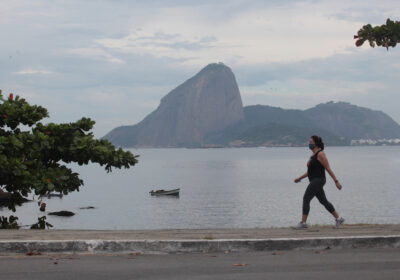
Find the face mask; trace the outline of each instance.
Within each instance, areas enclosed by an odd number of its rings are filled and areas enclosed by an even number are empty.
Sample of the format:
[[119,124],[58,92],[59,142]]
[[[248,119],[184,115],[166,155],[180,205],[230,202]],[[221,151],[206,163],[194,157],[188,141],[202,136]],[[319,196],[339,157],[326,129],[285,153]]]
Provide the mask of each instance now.
[[311,144],[311,142],[309,145],[309,149],[312,150],[315,148],[315,144]]

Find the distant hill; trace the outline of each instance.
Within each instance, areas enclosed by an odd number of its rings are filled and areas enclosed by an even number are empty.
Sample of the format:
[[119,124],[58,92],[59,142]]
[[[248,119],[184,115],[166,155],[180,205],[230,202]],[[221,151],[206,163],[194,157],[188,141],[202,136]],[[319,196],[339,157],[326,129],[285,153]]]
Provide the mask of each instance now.
[[313,120],[303,111],[299,110],[286,110],[281,108],[261,105],[250,106],[244,107],[244,111],[245,117],[243,121],[218,132],[210,133],[207,137],[206,144],[210,145],[215,144],[222,146],[298,146],[307,144],[310,136],[316,134],[321,136],[327,145],[346,145],[350,142],[345,138],[341,138],[337,135],[315,124]]
[[341,137],[344,137],[348,139],[371,139],[376,140],[385,138],[390,139],[400,138],[400,126],[385,113],[357,106],[344,102],[329,102],[324,104],[320,104],[312,108],[305,111],[305,114],[314,121],[315,125],[323,128]]
[[349,145],[351,140],[366,139],[400,138],[400,126],[385,113],[353,105],[343,102],[330,102],[318,105],[307,110],[297,110],[285,109],[263,105],[257,105],[242,107],[242,103],[239,90],[234,75],[230,68],[221,63],[214,63],[207,66],[194,76],[167,94],[161,101],[159,107],[138,124],[130,126],[123,126],[115,128],[104,137],[119,146],[128,147],[209,147],[232,146],[236,147],[251,146],[297,146],[306,145],[311,135],[316,134],[321,136],[327,145]]

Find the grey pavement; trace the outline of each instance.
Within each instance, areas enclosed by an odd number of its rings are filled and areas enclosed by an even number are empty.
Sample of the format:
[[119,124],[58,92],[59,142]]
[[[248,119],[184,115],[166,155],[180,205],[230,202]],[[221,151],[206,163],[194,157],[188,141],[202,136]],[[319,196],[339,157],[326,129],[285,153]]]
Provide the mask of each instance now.
[[4,255],[25,253],[30,252],[84,254],[88,253],[95,254],[110,253],[114,254],[136,252],[149,254],[172,253],[192,253],[201,252],[205,253],[218,252],[242,252],[263,251],[330,248],[400,248],[400,225],[346,225],[339,229],[328,226],[317,226],[302,230],[294,230],[290,228],[248,229],[183,229],[161,230],[35,230],[0,230],[0,254]]
[[0,241],[3,240],[205,240],[228,239],[259,239],[282,238],[301,238],[336,237],[363,236],[393,236],[400,235],[400,224],[394,225],[389,224],[375,225],[361,224],[363,225],[343,225],[341,228],[337,229],[332,226],[312,226],[304,230],[294,230],[291,228],[259,228],[237,229],[173,229],[151,230],[30,230],[26,229],[16,230],[0,230]]
[[383,249],[372,248],[368,249],[334,249],[312,250],[282,251],[212,253],[161,255],[128,254],[120,255],[50,255],[28,256],[24,255],[0,257],[0,278],[9,280],[20,279],[40,280],[57,279],[61,280],[80,279],[91,280],[96,279],[189,279],[193,280],[202,279],[253,279],[322,279],[326,280],[335,279],[364,279],[399,279],[400,271],[400,248],[387,248]]

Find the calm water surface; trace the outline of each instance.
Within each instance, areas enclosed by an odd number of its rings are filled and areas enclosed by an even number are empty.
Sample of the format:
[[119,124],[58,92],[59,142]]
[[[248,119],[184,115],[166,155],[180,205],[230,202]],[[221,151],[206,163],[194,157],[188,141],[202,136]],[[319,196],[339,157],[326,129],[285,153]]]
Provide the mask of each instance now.
[[[226,149],[154,149],[132,150],[134,154],[140,154],[139,164],[131,169],[115,170],[108,175],[100,166],[94,165],[82,167],[72,166],[74,170],[80,174],[85,183],[80,192],[71,193],[61,199],[57,198],[45,199],[48,211],[68,210],[75,212],[75,216],[66,218],[48,216],[48,221],[58,229],[149,229],[172,228],[253,228],[290,226],[295,224],[300,220],[303,193],[307,185],[307,178],[297,185],[293,183],[294,178],[305,172],[310,151],[305,148],[254,148]],[[327,147],[326,152],[333,170],[343,185],[343,190],[338,192],[330,176],[325,187],[326,195],[341,215],[345,217],[349,223],[400,223],[400,186],[399,182],[400,168],[400,147]],[[311,204],[309,220],[310,224],[329,224],[334,222],[329,214],[315,198]],[[27,203],[16,210],[22,225],[32,224],[43,213],[39,211],[37,203]],[[181,188],[180,198],[160,197],[151,197],[148,192],[153,189]],[[8,215],[13,213],[5,209],[0,209],[0,215]],[[92,205],[97,209],[85,210],[78,208]]]

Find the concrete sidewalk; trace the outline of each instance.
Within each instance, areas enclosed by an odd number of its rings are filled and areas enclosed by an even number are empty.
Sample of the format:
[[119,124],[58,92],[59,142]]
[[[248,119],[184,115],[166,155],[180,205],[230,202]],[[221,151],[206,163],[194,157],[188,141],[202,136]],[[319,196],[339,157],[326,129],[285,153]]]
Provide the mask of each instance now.
[[341,229],[336,229],[331,226],[317,226],[302,230],[294,230],[290,228],[248,229],[182,229],[160,230],[0,230],[0,254],[15,254],[31,252],[54,253],[130,253],[134,252],[147,253],[170,253],[203,252],[286,250],[324,248],[328,247],[333,248],[389,247],[400,248],[400,225],[344,225]]

